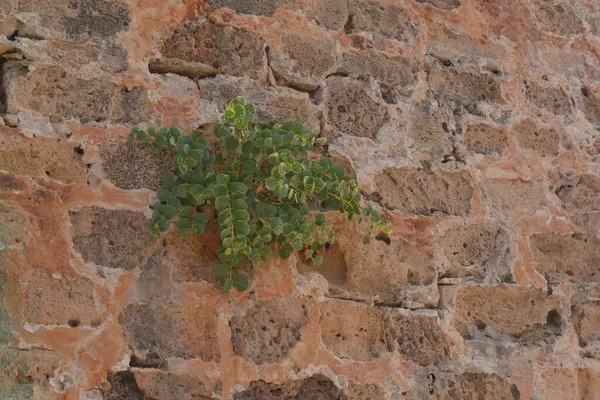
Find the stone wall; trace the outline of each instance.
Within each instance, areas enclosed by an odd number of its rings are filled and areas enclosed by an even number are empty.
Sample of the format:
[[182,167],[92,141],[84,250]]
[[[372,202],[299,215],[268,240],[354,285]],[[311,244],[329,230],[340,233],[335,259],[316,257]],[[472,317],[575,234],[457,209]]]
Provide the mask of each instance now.
[[[1,129],[0,133],[0,399],[236,399],[360,400],[425,399],[600,399],[600,4],[591,0],[0,0]],[[390,240],[363,237],[341,217],[328,218],[338,231],[338,242],[327,250],[320,269],[293,259],[248,271],[254,280],[250,292],[222,294],[222,283],[213,277],[217,239],[214,226],[203,238],[181,240],[173,233],[154,243],[148,239],[149,206],[162,174],[171,168],[167,158],[125,144],[129,130],[138,123],[207,129],[218,120],[228,99],[243,94],[262,109],[261,119],[298,119],[329,139],[329,154],[355,175],[366,197],[395,225]]]

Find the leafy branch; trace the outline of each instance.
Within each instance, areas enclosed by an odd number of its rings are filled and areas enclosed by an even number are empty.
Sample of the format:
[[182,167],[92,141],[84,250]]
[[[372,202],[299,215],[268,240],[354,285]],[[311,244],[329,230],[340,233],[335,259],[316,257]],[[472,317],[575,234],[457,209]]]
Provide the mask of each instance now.
[[267,262],[275,253],[285,260],[295,251],[303,251],[305,257],[320,266],[324,258],[318,252],[327,244],[335,241],[335,232],[326,226],[325,214],[314,211],[319,207],[348,214],[348,220],[355,220],[366,233],[371,234],[374,228],[390,234],[390,223],[381,220],[379,213],[368,204],[362,208],[360,192],[355,181],[347,175],[345,169],[326,157],[315,159],[307,157],[309,150],[325,145],[325,140],[295,121],[279,125],[272,121],[268,126],[253,123],[256,112],[254,105],[246,102],[244,98],[236,97],[227,107],[221,123],[214,126],[214,137],[209,141],[196,129],[185,135],[175,128],[147,129],[133,128],[128,142],[142,141],[151,146],[159,153],[173,147],[176,153],[174,163],[177,169],[177,176],[168,174],[163,177],[162,186],[157,192],[158,201],[153,205],[152,230],[154,236],[166,231],[174,225],[181,236],[203,235],[208,221],[207,213],[211,208],[215,210],[221,242],[217,252],[220,262],[215,271],[216,276],[225,280],[224,292],[229,292],[233,287],[242,292],[249,287],[248,277],[233,272],[246,258],[252,262]]

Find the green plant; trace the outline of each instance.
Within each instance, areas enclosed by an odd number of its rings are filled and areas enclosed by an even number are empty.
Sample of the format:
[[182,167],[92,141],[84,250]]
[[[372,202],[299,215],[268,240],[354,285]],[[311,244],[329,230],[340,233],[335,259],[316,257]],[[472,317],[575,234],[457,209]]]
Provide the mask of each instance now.
[[296,122],[288,122],[281,125],[272,122],[267,126],[254,123],[255,107],[239,96],[227,106],[221,123],[214,126],[214,138],[206,138],[196,129],[185,135],[175,128],[148,129],[134,128],[130,136],[130,144],[137,140],[143,141],[160,152],[172,147],[176,152],[174,163],[178,171],[177,176],[165,175],[157,194],[158,200],[153,206],[152,228],[153,236],[166,231],[174,224],[181,236],[200,235],[204,234],[211,208],[218,223],[221,242],[217,254],[221,262],[214,273],[225,280],[224,292],[229,292],[233,286],[241,292],[249,287],[248,277],[232,272],[247,258],[252,262],[267,261],[276,253],[285,260],[295,251],[304,251],[304,256],[320,266],[324,258],[318,254],[325,244],[334,242],[334,230],[327,228],[325,215],[316,209],[335,210],[348,214],[348,220],[355,220],[368,234],[375,227],[389,234],[390,224],[381,220],[378,212],[369,205],[360,207],[361,195],[355,181],[347,175],[343,167],[335,164],[327,157],[309,156],[310,151],[325,144],[325,140]]

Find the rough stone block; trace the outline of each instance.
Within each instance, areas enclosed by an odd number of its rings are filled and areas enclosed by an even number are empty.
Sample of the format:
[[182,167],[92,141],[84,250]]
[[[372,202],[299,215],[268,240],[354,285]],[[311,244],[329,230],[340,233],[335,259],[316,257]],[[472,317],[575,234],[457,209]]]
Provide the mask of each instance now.
[[394,39],[400,41],[407,41],[414,36],[414,28],[406,11],[395,4],[387,4],[379,1],[367,0],[349,1],[349,17],[344,27],[344,31],[348,34],[350,33],[369,32],[380,38],[385,38]]
[[513,340],[524,344],[528,344],[546,341],[550,342],[562,332],[561,304],[557,298],[534,288],[504,285],[496,286],[467,286],[459,289],[457,294],[454,318],[454,325],[460,334],[467,339],[471,338],[477,331],[484,331],[488,326],[499,331]]
[[429,215],[447,215],[468,216],[471,210],[471,201],[473,194],[469,173],[465,171],[457,172],[446,172],[406,167],[396,168],[385,168],[382,173],[375,177],[377,192],[381,198],[380,202],[383,206],[410,214]]
[[600,372],[596,371],[592,369],[578,369],[578,387],[580,398],[580,400],[598,400],[600,393]]
[[396,103],[412,92],[412,86],[416,81],[418,69],[418,64],[411,58],[391,57],[379,52],[372,51],[370,52],[348,52],[343,55],[338,71],[356,78],[373,77],[379,84],[381,88],[382,96],[388,103]]
[[112,142],[101,146],[100,152],[102,160],[102,168],[106,177],[116,186],[122,189],[135,189],[146,188],[155,190],[160,186],[163,175],[170,173],[174,173],[175,169],[172,164],[174,153],[166,151],[156,154],[152,148],[141,143],[130,145],[125,142]]
[[282,361],[288,355],[290,351],[301,339],[303,326],[308,323],[308,317],[307,306],[299,299],[281,299],[255,303],[248,310],[237,309],[230,322],[232,337],[233,349],[234,353],[255,364],[276,363]]
[[566,211],[572,221],[579,225],[589,227],[594,230],[600,227],[600,211],[598,208],[598,200],[600,197],[600,178],[594,175],[585,174],[578,176],[570,174],[556,186],[555,193],[561,201],[563,209]]
[[265,42],[259,36],[245,29],[217,25],[205,19],[195,23],[187,23],[176,29],[161,45],[160,51],[167,67],[164,72],[168,71],[168,63],[172,60],[179,69],[184,64],[190,67],[202,65],[208,66],[214,69],[213,75],[217,73],[239,76],[246,76],[256,79],[264,79],[266,75],[266,63]]
[[571,114],[571,99],[564,90],[564,89],[558,86],[554,86],[544,82],[538,83],[532,80],[525,80],[524,84],[525,96],[531,103],[541,109],[543,109],[558,115],[566,116]]
[[246,0],[242,1],[234,0],[207,0],[206,2],[210,7],[213,10],[220,8],[228,8],[233,10],[239,14],[247,14],[261,16],[272,16],[277,8],[286,5],[295,5],[299,4],[299,0]]
[[25,220],[22,214],[17,211],[14,207],[0,203],[0,254],[7,248],[15,245],[23,241],[25,234]]
[[137,385],[134,375],[131,371],[122,371],[115,373],[109,373],[107,378],[110,388],[101,391],[102,399],[145,400],[146,398],[145,394]]
[[42,0],[23,0],[18,2],[18,12],[27,13],[33,13],[37,18],[39,26],[26,24],[21,33],[25,36],[29,35],[47,37],[52,35],[46,34],[46,30],[53,31],[57,34],[64,35],[69,39],[76,42],[97,41],[112,39],[119,33],[127,30],[130,23],[130,17],[127,6],[119,0],[60,0],[49,2]]
[[171,357],[177,357],[185,359],[193,359],[197,358],[206,361],[218,361],[220,357],[218,338],[217,316],[215,311],[201,307],[185,307],[173,305],[154,308],[148,305],[131,304],[122,311],[118,318],[126,340],[132,350],[140,352],[150,352],[158,354],[160,358]]
[[354,301],[338,300],[331,299],[320,304],[320,314],[321,338],[328,349],[341,358],[347,358],[357,361],[367,361],[377,359],[387,351],[385,335],[385,325],[382,313],[376,308],[370,307]]
[[458,8],[462,5],[461,4],[459,0],[416,0],[417,3],[429,4],[434,7],[437,8],[444,10],[453,10]]
[[572,307],[572,322],[578,337],[580,345],[584,347],[591,343],[600,344],[600,331],[598,328],[600,325],[600,301],[588,301],[590,302],[578,303]]
[[148,220],[142,214],[137,212],[118,210],[110,210],[94,206],[68,212],[71,219],[74,249],[79,252],[85,262],[93,262],[98,265],[114,268],[132,269],[140,265],[146,257],[146,253],[150,243],[150,232]]
[[48,138],[44,137],[28,138],[21,134],[18,130],[0,127],[0,169],[18,175],[23,175],[36,178],[45,177],[68,184],[79,183],[86,183],[87,169],[81,155],[82,149],[75,144],[67,141],[63,138]]
[[536,24],[539,29],[558,35],[567,37],[585,33],[585,29],[581,18],[577,15],[576,10],[572,3],[567,1],[554,1],[550,2],[543,0],[532,0],[532,9]]
[[512,281],[511,264],[511,252],[508,234],[500,224],[491,222],[492,223],[479,223],[468,225],[457,225],[447,230],[438,242],[450,264],[445,266],[442,277],[458,277],[488,283],[499,283]]
[[556,284],[564,282],[570,282],[576,284],[584,284],[592,282],[600,282],[600,272],[598,268],[600,261],[600,239],[590,235],[575,234],[569,237],[555,234],[539,234],[531,237],[530,241],[534,259],[534,268],[545,277],[551,283]]
[[254,400],[258,399],[265,400],[291,400],[295,399],[318,400],[327,400],[336,399],[340,396],[340,391],[331,380],[322,375],[316,375],[302,380],[291,381],[281,384],[270,383],[262,380],[252,381],[247,389],[241,392],[236,393],[233,397],[234,400]]
[[423,399],[440,400],[448,399],[459,400],[483,399],[488,400],[520,400],[521,398],[519,391],[516,386],[509,383],[496,374],[492,373],[476,372],[467,372],[460,374],[449,372],[438,371],[434,370],[427,378],[427,387],[421,387],[414,389],[409,393],[408,398],[411,400]]
[[327,38],[321,38],[317,39],[306,36],[302,36],[295,34],[283,34],[281,38],[281,44],[271,46],[269,54],[271,68],[276,79],[281,84],[304,91],[315,91],[320,85],[327,72],[331,70],[336,61],[335,56],[335,42]]
[[206,389],[204,384],[196,377],[186,374],[176,374],[154,369],[133,369],[133,374],[137,385],[145,395],[145,398],[149,398],[157,400],[210,400],[210,392]]
[[507,135],[503,129],[499,129],[486,124],[471,124],[468,127],[464,136],[464,143],[469,151],[481,154],[488,155],[503,156],[507,153],[508,145]]
[[437,317],[433,317],[421,315],[405,315],[391,310],[387,315],[389,315],[390,328],[388,333],[390,341],[395,343],[395,347],[403,357],[417,364],[424,366],[435,364],[450,359],[450,352],[448,342],[438,323]]
[[94,284],[86,278],[80,277],[72,278],[56,275],[40,269],[35,269],[28,278],[27,283],[24,289],[23,317],[26,322],[34,324],[51,325],[68,325],[72,327],[83,325],[88,326],[99,323],[99,317],[104,306],[100,300],[96,300]]
[[494,210],[509,212],[524,211],[535,212],[545,207],[547,203],[545,186],[539,181],[524,181],[517,179],[512,180],[508,179],[489,179],[483,183],[483,192],[485,198]]
[[322,1],[315,2],[313,5],[314,8],[309,11],[309,16],[315,19],[318,24],[330,30],[339,30],[343,29],[348,19],[349,6],[347,0],[331,0],[326,2]]
[[417,111],[413,112],[408,118],[408,136],[413,139],[415,144],[421,149],[430,151],[437,159],[443,159],[444,155],[452,154],[453,150],[453,137],[455,132],[451,129],[451,125],[454,120],[453,115],[448,115],[439,109],[434,109],[425,106],[423,112]]
[[358,384],[353,384],[343,390],[340,400],[382,400],[386,399],[384,391],[379,385],[373,384],[366,384],[362,385]]
[[505,102],[502,96],[502,90],[500,82],[493,74],[488,73],[461,71],[451,68],[441,68],[435,65],[429,68],[428,75],[428,80],[430,89],[440,104],[455,108],[462,106],[470,113],[476,115],[481,115],[479,103],[505,104]]
[[308,93],[302,93],[292,89],[280,87],[263,87],[256,81],[244,78],[227,77],[220,75],[214,78],[200,80],[198,84],[200,95],[206,101],[201,112],[201,123],[212,123],[220,120],[226,106],[235,96],[245,96],[247,100],[255,104],[258,110],[256,122],[267,124],[272,120],[283,122],[290,120],[302,122],[308,128],[316,132],[320,131],[320,110],[312,103]]
[[147,122],[151,117],[151,105],[146,90],[140,87],[134,87],[130,92],[124,87],[102,79],[83,79],[57,66],[41,66],[28,73],[26,77],[9,83],[11,87],[7,95],[9,110],[29,109],[39,113],[49,118],[50,122],[60,122],[74,118],[84,124],[91,123],[136,124],[142,122]]
[[437,281],[437,272],[431,255],[424,246],[411,244],[400,238],[392,238],[389,244],[385,242],[366,237],[357,240],[356,232],[352,231],[340,232],[336,235],[336,244],[323,252],[324,259],[323,266],[311,269],[321,274],[329,281],[331,294],[345,297],[362,298],[373,298],[375,302],[389,304],[401,304],[405,301],[417,302],[431,306],[435,306],[438,300]]
[[366,83],[345,78],[336,77],[332,77],[327,80],[326,106],[328,113],[327,122],[333,127],[334,131],[351,136],[364,137],[374,139],[381,128],[387,122],[389,115],[386,106],[375,100],[369,92]]
[[554,156],[558,155],[559,145],[559,136],[555,129],[541,127],[534,121],[530,119],[524,119],[513,126],[511,133],[517,140],[521,148],[533,150],[544,156]]
[[582,105],[581,110],[589,121],[596,126],[600,125],[600,100],[589,87],[585,86],[581,86],[582,100]]

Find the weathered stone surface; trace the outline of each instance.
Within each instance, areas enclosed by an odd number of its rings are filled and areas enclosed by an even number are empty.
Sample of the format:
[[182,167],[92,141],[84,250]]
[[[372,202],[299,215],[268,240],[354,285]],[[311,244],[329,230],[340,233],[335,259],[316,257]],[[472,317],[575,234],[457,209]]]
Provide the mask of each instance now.
[[580,234],[575,234],[569,237],[553,234],[541,234],[530,237],[531,244],[535,262],[534,268],[543,275],[552,283],[565,282],[570,282],[578,284],[584,284],[592,282],[600,282],[600,272],[598,268],[600,261],[600,240],[593,236],[587,236]]
[[133,373],[129,371],[120,371],[122,372],[112,373],[108,375],[108,382],[110,385],[110,389],[104,390],[101,391],[102,399],[112,399],[145,400],[145,393],[138,387]]
[[354,301],[338,300],[331,299],[320,303],[320,314],[321,337],[325,346],[340,358],[347,358],[358,361],[367,361],[376,359],[387,351],[384,321],[382,314],[379,310]]
[[495,210],[509,212],[524,211],[535,212],[545,207],[547,203],[545,189],[541,182],[537,181],[524,181],[517,179],[512,180],[508,179],[489,179],[483,185],[483,189],[484,197]]
[[0,254],[6,248],[14,246],[23,241],[25,232],[24,219],[23,215],[20,213],[12,206],[0,203]]
[[598,200],[600,197],[600,178],[594,175],[585,174],[579,176],[568,173],[568,176],[557,185],[554,192],[561,201],[563,207],[573,222],[577,224],[595,229],[600,226],[600,210],[598,206]]
[[87,171],[81,155],[83,151],[79,146],[60,137],[55,139],[41,137],[33,139],[25,137],[17,130],[0,127],[0,169],[18,175],[23,175],[36,178],[45,177],[68,184],[85,182]]
[[450,358],[449,344],[443,332],[438,324],[437,318],[423,315],[404,315],[397,312],[390,312],[388,317],[391,325],[388,335],[390,340],[395,343],[395,347],[403,357],[419,365],[425,366],[439,363]]
[[600,392],[600,372],[590,369],[578,369],[578,386],[580,398],[583,400],[593,400],[597,397]]
[[366,384],[364,385],[354,384],[345,389],[342,393],[340,400],[384,400],[385,398],[384,390],[379,386],[375,384]]
[[28,59],[34,59],[37,63],[59,64],[67,69],[82,70],[86,70],[92,72],[106,72],[112,74],[123,72],[128,69],[127,53],[123,48],[116,46],[102,46],[91,42],[81,43],[76,43],[56,40],[58,41],[32,41],[27,43],[23,50]]
[[485,373],[481,372],[466,372],[462,374],[457,374],[438,371],[434,371],[429,376],[429,388],[418,388],[410,392],[408,397],[410,400],[425,399],[440,400],[444,399],[463,400],[482,399],[489,400],[517,400],[521,399],[520,393],[516,386],[509,383],[496,374]]
[[376,178],[377,192],[381,198],[381,204],[388,208],[398,210],[406,213],[424,215],[452,215],[465,216],[469,214],[471,209],[471,200],[473,192],[468,172],[444,172],[427,169],[418,169],[407,167],[400,168],[386,168]]
[[143,393],[145,397],[158,400],[210,400],[209,393],[200,379],[191,375],[170,373],[154,369],[134,369],[133,373],[136,383]]
[[557,35],[566,36],[571,36],[584,33],[585,31],[582,20],[577,14],[571,2],[563,1],[548,2],[543,0],[532,0],[532,9],[537,27],[541,29]]
[[161,46],[160,50],[167,63],[171,58],[176,63],[184,63],[188,65],[203,64],[212,67],[216,73],[240,76],[248,76],[255,79],[260,79],[266,77],[266,56],[264,48],[266,42],[257,35],[247,30],[218,25],[207,20],[203,20],[196,23],[188,23],[176,29],[169,38],[165,40]]
[[367,31],[381,38],[388,38],[400,41],[407,41],[414,36],[414,30],[409,17],[405,10],[394,4],[388,4],[371,0],[357,0],[359,1],[349,2],[349,18],[344,27],[345,33],[357,33]]
[[366,237],[361,241],[357,241],[356,231],[339,232],[336,238],[336,244],[323,252],[324,260],[323,265],[313,270],[322,274],[329,281],[331,294],[337,296],[359,298],[373,298],[376,303],[401,304],[405,301],[411,301],[433,306],[437,304],[437,291],[436,284],[437,272],[431,255],[426,248],[408,242],[401,238],[391,238],[389,244],[384,241],[376,240]]
[[480,103],[488,103],[505,104],[502,94],[502,90],[500,82],[493,74],[479,73],[461,71],[451,68],[441,68],[437,66],[429,67],[428,76],[428,80],[430,88],[437,101],[454,109],[460,106],[464,107],[469,113],[476,115],[481,115]]
[[308,315],[307,306],[299,299],[281,299],[255,303],[252,307],[246,310],[237,310],[230,322],[232,337],[233,349],[234,353],[256,364],[273,363],[282,361],[289,353],[296,343],[302,339],[302,327],[308,323]]
[[457,225],[447,230],[438,242],[450,264],[445,266],[442,277],[459,277],[477,281],[484,281],[488,283],[499,283],[512,281],[511,264],[511,251],[508,234],[500,224],[490,222],[467,225]]
[[571,311],[572,315],[572,321],[579,340],[579,344],[584,347],[591,343],[596,343],[600,342],[600,331],[598,327],[600,323],[600,301],[589,301],[591,302],[578,303],[573,306]]
[[43,0],[24,0],[18,2],[18,12],[31,13],[36,16],[40,26],[32,25],[26,25],[23,33],[31,32],[34,36],[39,35],[43,37],[48,36],[44,30],[54,31],[59,34],[63,34],[72,41],[83,42],[89,40],[99,41],[113,38],[119,33],[127,30],[130,23],[130,17],[127,6],[119,0],[111,1],[80,0],[70,1],[62,0],[50,3]]
[[426,150],[430,152],[437,158],[441,160],[447,154],[451,154],[453,150],[453,143],[452,137],[454,133],[451,128],[451,124],[453,120],[453,116],[446,113],[439,109],[434,109],[427,105],[422,111],[415,111],[412,116],[408,118],[408,126],[409,128],[408,135],[420,149]]
[[172,164],[173,154],[167,151],[156,154],[151,147],[140,143],[130,145],[124,142],[114,142],[103,145],[101,149],[102,165],[105,176],[116,186],[123,189],[132,189],[147,188],[155,190],[160,186],[163,175],[170,173],[174,173],[175,169]]
[[68,277],[39,269],[35,269],[29,276],[24,290],[23,317],[25,321],[32,324],[51,325],[68,325],[74,327],[82,325],[89,326],[94,323],[98,323],[100,315],[103,310],[104,306],[95,294],[94,284],[88,279],[81,277]]
[[414,60],[409,58],[391,57],[379,52],[372,51],[367,53],[361,52],[348,52],[343,55],[338,71],[356,78],[372,77],[379,82],[383,98],[389,103],[396,103],[404,96],[409,95],[412,91],[412,85],[416,82],[418,66]]
[[539,108],[553,113],[557,115],[566,116],[571,114],[571,100],[563,88],[544,82],[538,83],[532,80],[525,80],[524,85],[525,96],[531,103]]
[[301,122],[306,126],[316,132],[320,131],[319,109],[312,103],[308,93],[302,93],[292,89],[279,87],[262,87],[256,81],[244,78],[225,77],[220,75],[214,78],[204,79],[198,82],[201,97],[207,102],[202,106],[201,123],[213,123],[220,120],[225,108],[231,99],[237,96],[244,96],[251,102],[255,104],[259,111],[256,118],[257,122],[268,124],[270,120],[285,121],[292,120]]
[[125,338],[131,349],[135,351],[156,353],[161,357],[177,357],[185,359],[199,358],[205,361],[218,361],[220,357],[218,341],[217,318],[214,311],[201,307],[185,307],[173,305],[154,308],[148,305],[140,305],[132,304],[123,310],[117,319],[122,328]]
[[130,211],[110,210],[94,206],[95,207],[85,207],[79,210],[68,212],[71,219],[74,249],[81,254],[84,261],[93,262],[98,265],[113,268],[131,269],[139,266],[144,259],[150,243],[150,232],[148,220],[140,213]]
[[229,8],[240,14],[247,14],[261,16],[272,16],[277,8],[287,5],[295,5],[299,3],[298,0],[249,0],[241,2],[236,0],[207,0],[206,2],[210,7],[212,9],[225,8]]
[[516,138],[521,148],[535,151],[544,156],[554,156],[558,155],[559,145],[559,136],[555,129],[551,128],[545,128],[538,125],[532,119],[525,119],[514,125],[510,134]]
[[271,46],[269,54],[271,68],[275,77],[279,83],[304,91],[315,91],[320,85],[327,72],[332,68],[335,62],[335,41],[323,38],[315,39],[310,37],[293,34],[284,34],[281,39],[281,44],[278,46]]
[[470,124],[467,129],[464,138],[464,143],[469,151],[486,155],[502,156],[506,154],[508,147],[507,135],[503,129],[499,129],[486,124]]
[[588,120],[595,125],[600,125],[600,101],[598,98],[590,88],[586,86],[581,86],[582,100],[582,111]]
[[445,10],[453,10],[458,8],[462,5],[461,4],[459,0],[416,0],[417,3],[421,3],[428,4],[432,5],[433,7]]
[[297,399],[324,400],[337,399],[340,393],[340,391],[331,380],[322,375],[316,375],[302,380],[292,381],[282,384],[269,383],[262,380],[256,381],[252,381],[248,389],[235,394],[233,400],[253,400],[257,399],[266,400],[293,400]]
[[335,132],[353,136],[370,138],[374,139],[381,128],[389,118],[388,112],[385,106],[373,99],[369,92],[365,83],[355,80],[337,77],[332,77],[327,80],[326,106],[328,113],[328,122],[333,128]]
[[40,66],[32,71],[24,78],[12,83],[14,87],[8,92],[8,99],[9,109],[22,108],[33,110],[48,118],[52,122],[61,122],[66,120],[75,119],[85,124],[91,123],[135,124],[149,121],[151,117],[151,106],[145,89],[138,86],[129,91],[124,87],[102,79],[83,79],[57,66]]
[[553,340],[556,335],[560,335],[562,331],[561,325],[563,321],[560,302],[557,298],[534,288],[503,285],[496,286],[467,286],[459,289],[456,300],[456,309],[454,317],[454,325],[460,334],[468,339],[479,330],[484,330],[488,327],[498,330],[503,334],[518,342],[527,344]]
[[313,4],[313,9],[310,9],[309,16],[315,19],[318,24],[330,30],[339,30],[343,29],[348,19],[349,6],[347,0],[333,0],[325,2],[320,1]]

